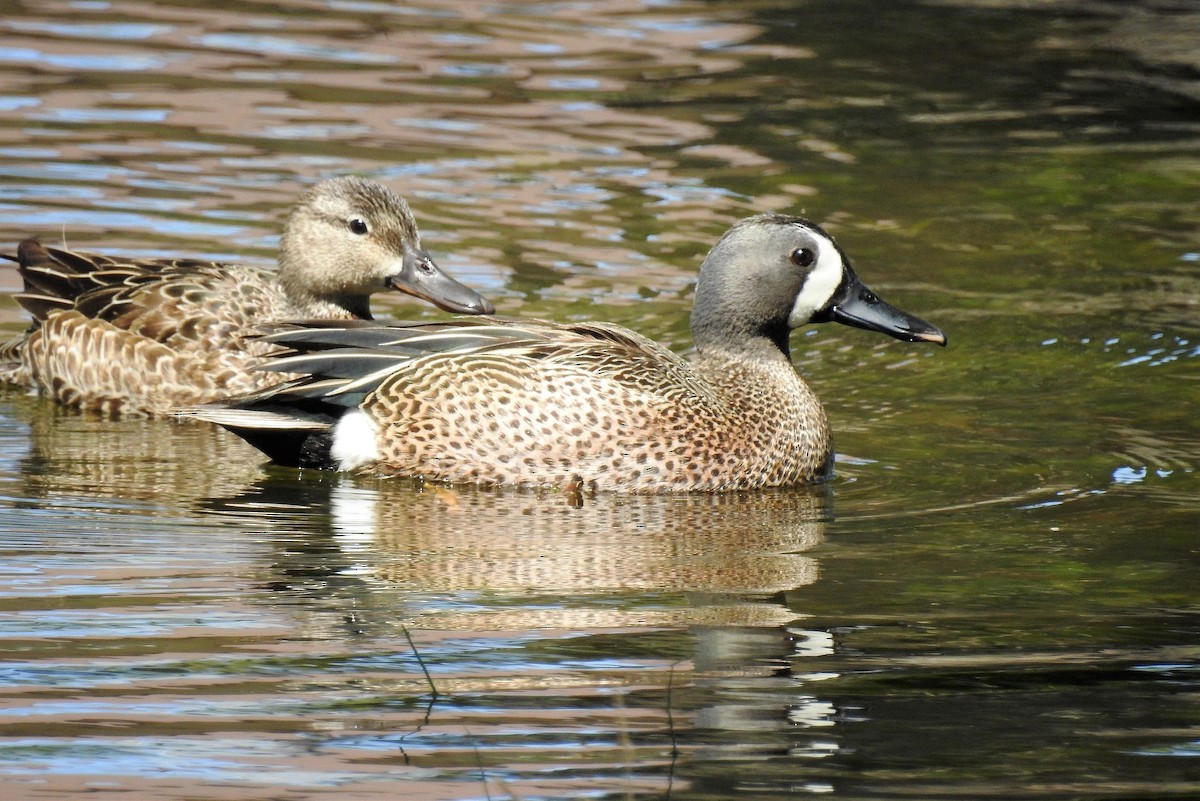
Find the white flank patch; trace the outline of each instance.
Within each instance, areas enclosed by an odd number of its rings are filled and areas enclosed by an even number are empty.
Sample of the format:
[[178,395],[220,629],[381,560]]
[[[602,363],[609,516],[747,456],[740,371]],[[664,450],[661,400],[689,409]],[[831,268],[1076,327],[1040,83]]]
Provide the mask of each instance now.
[[789,326],[794,329],[810,322],[814,314],[826,307],[843,279],[845,267],[840,253],[833,242],[814,233],[814,237],[819,243],[819,248],[817,261],[796,298],[789,316]]
[[377,442],[378,427],[362,410],[354,409],[344,414],[334,427],[330,455],[342,470],[351,470],[378,459],[379,453]]

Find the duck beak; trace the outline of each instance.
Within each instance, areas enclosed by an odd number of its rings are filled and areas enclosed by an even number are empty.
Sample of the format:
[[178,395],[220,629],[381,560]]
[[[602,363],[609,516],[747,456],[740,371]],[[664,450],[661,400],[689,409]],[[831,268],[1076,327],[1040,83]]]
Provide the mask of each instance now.
[[479,294],[442,271],[425,251],[405,248],[401,271],[388,277],[385,282],[388,287],[430,302],[442,310],[465,314],[492,314],[495,310],[493,304]]
[[814,322],[833,321],[854,327],[886,334],[900,340],[910,342],[929,342],[944,346],[948,343],[946,335],[938,328],[885,302],[864,285],[854,272],[847,266],[842,283],[834,294],[832,301]]

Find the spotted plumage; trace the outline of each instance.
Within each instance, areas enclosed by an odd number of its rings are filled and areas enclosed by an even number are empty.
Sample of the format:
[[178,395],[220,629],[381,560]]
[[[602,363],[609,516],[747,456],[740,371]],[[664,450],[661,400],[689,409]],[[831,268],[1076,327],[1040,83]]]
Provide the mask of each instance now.
[[326,180],[305,194],[289,215],[282,235],[278,269],[186,259],[124,259],[47,247],[31,239],[21,242],[14,257],[25,284],[17,299],[34,319],[26,334],[0,349],[0,378],[34,387],[64,404],[109,413],[168,414],[176,407],[201,403],[265,387],[273,380],[250,368],[274,347],[253,335],[265,324],[304,319],[370,319],[369,295],[392,288],[426,299],[445,309],[467,313],[491,312],[486,300],[440,271],[422,248],[413,216],[404,199],[377,183],[353,176]]
[[720,239],[701,267],[692,319],[697,354],[689,360],[627,329],[604,323],[574,324],[484,317],[450,322],[380,325],[361,323],[295,327],[269,335],[267,341],[286,350],[266,363],[264,370],[301,376],[270,389],[194,412],[234,431],[278,462],[291,465],[367,469],[449,482],[564,486],[578,482],[603,490],[634,492],[747,489],[818,481],[829,475],[832,451],[829,424],[818,400],[790,363],[787,335],[797,326],[831,319],[912,341],[946,342],[941,331],[882,302],[859,282],[840,248],[817,226],[800,218],[767,215],[743,220]]

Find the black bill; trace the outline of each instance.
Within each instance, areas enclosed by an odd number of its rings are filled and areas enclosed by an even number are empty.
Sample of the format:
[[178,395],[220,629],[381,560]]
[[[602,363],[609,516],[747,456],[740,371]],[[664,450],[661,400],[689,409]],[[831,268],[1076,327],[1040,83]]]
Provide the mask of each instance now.
[[854,327],[886,334],[902,341],[915,342],[929,342],[944,346],[948,343],[946,335],[938,328],[883,301],[861,282],[855,273],[847,268],[843,281],[830,304],[814,321],[835,321]]

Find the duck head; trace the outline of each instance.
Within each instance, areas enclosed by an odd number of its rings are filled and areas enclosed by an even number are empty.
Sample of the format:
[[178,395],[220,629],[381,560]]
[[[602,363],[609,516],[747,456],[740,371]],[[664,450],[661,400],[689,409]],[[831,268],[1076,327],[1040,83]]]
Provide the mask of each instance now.
[[418,229],[408,204],[398,195],[377,182],[349,175],[324,181],[305,193],[286,221],[280,247],[280,279],[289,298],[301,308],[317,310],[330,304],[370,320],[369,295],[382,290],[397,290],[429,302],[446,311],[468,314],[489,314],[495,309],[487,300],[441,270],[421,245]]
[[946,336],[940,329],[883,301],[860,281],[846,256],[831,236],[813,222],[794,216],[767,214],[748,218],[734,225],[713,247],[701,268],[691,325],[697,347],[749,348],[766,338],[787,354],[790,331],[807,324],[833,321],[884,334],[904,341],[946,344]]

